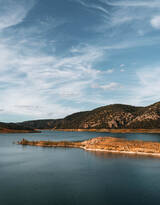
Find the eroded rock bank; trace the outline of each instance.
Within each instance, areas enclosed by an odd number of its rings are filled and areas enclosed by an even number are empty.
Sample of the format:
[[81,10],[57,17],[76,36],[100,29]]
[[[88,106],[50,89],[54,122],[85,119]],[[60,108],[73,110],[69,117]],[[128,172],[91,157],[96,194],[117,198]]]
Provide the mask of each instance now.
[[79,148],[92,151],[101,151],[111,153],[117,153],[130,154],[147,155],[152,156],[156,156],[160,157],[160,143],[158,142],[150,142],[135,140],[131,141],[123,139],[116,138],[110,137],[99,137],[95,138],[83,141],[75,141],[77,142],[71,141],[61,141],[57,142],[51,141],[29,141],[24,139],[16,144],[23,145],[35,146],[46,147],[58,147]]

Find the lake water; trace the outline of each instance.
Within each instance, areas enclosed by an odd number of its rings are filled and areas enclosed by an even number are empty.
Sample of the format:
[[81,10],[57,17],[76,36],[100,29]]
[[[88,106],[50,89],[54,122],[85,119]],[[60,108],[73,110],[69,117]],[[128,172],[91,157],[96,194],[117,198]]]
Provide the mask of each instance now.
[[138,139],[150,141],[160,141],[160,134],[122,134],[100,133],[78,132],[61,132],[43,131],[42,133],[32,134],[0,134],[0,205],[86,205],[144,205],[160,205],[160,159],[158,158],[129,156],[125,155],[111,154],[100,152],[90,152],[79,149],[51,148],[32,147],[13,144],[13,142],[25,138],[29,140],[52,140],[56,141],[63,140],[81,140],[88,139],[92,137],[103,136],[111,136],[122,137],[128,139]]

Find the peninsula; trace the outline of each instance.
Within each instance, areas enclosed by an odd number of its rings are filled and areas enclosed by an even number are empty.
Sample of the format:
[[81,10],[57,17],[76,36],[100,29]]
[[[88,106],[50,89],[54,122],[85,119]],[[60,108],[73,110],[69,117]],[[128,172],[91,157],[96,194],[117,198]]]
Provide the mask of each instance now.
[[82,141],[61,141],[57,142],[51,141],[29,141],[24,139],[16,144],[23,145],[35,146],[46,147],[50,147],[79,148],[86,150],[93,151],[101,151],[111,153],[128,154],[145,155],[152,156],[156,156],[160,157],[160,143],[158,142],[154,142],[144,141],[134,140],[132,141],[118,138],[108,137],[96,137],[98,138],[93,138],[88,140]]

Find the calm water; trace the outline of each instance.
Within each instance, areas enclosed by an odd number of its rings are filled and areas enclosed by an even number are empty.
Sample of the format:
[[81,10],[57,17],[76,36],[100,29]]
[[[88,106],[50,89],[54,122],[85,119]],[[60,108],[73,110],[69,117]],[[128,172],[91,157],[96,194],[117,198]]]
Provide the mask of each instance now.
[[0,134],[0,205],[82,205],[98,205],[96,204],[105,205],[160,205],[160,159],[155,158],[118,155],[95,152],[89,152],[79,149],[50,148],[30,147],[29,146],[25,147],[11,143],[14,141],[20,140],[24,138],[32,140],[83,140],[98,136],[111,136],[124,137],[128,139],[136,139],[160,141],[160,134],[114,134],[98,133],[56,132],[52,132],[46,131],[39,134]]

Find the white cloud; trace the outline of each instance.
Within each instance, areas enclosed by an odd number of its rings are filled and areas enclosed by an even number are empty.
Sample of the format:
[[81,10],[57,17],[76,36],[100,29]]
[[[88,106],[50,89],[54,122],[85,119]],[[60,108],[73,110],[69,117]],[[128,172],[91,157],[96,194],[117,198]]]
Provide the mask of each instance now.
[[150,22],[153,28],[158,29],[160,29],[160,16],[156,16],[152,18]]
[[121,64],[120,67],[125,67],[125,64]]
[[[53,51],[49,55],[45,48],[49,49],[45,39],[38,38],[36,34],[40,34],[63,23],[63,21],[59,21],[52,19],[47,19],[33,26],[26,28],[22,26],[18,29],[13,29],[13,26],[23,22],[29,11],[33,5],[33,0],[29,1],[31,6],[26,6],[27,0],[7,0],[9,7],[3,14],[0,11],[0,30],[4,32],[1,36],[0,41],[0,110],[3,110],[3,113],[24,115],[36,118],[53,118],[62,117],[73,112],[79,111],[82,108],[74,106],[75,103],[94,104],[98,103],[102,104],[113,103],[119,101],[118,96],[117,99],[106,100],[107,96],[101,96],[99,91],[91,93],[89,87],[100,89],[104,91],[110,91],[117,90],[122,87],[120,83],[114,82],[103,84],[103,82],[107,82],[114,81],[114,76],[110,75],[104,75],[104,73],[110,74],[114,72],[113,68],[104,71],[96,69],[99,61],[104,60],[104,53],[106,58],[114,50],[118,50],[141,46],[157,44],[160,40],[160,37],[147,39],[126,40],[126,37],[120,41],[110,41],[106,42],[106,38],[103,38],[100,42],[90,45],[80,43],[80,44],[71,48],[66,55],[59,56],[55,54],[57,40],[52,40],[52,47]],[[123,5],[121,0],[121,7],[116,8],[113,13],[108,16],[108,11],[106,7],[102,8],[102,4],[87,4],[83,1],[84,6],[97,10],[107,17],[110,17],[110,23],[115,26],[120,25],[126,22],[130,22],[136,19],[146,20],[146,12],[135,12],[136,5],[140,7],[148,5],[141,2],[128,3],[128,9]],[[154,73],[147,71],[137,73],[139,85],[136,89],[130,88],[130,91],[133,95],[132,102],[142,102],[160,95],[158,93],[159,82],[156,83],[159,74],[158,67]],[[125,65],[121,64],[119,68],[120,72],[124,72]],[[153,77],[153,81],[145,74],[147,73]],[[105,20],[104,25],[109,28]],[[14,4],[11,2],[19,2],[19,4]],[[152,12],[149,12],[149,19]],[[0,0],[0,4],[5,1]],[[4,33],[10,28],[8,33]],[[135,29],[137,33],[137,27]],[[116,29],[117,34],[119,34]]]
[[115,82],[111,82],[111,83],[103,85],[95,84],[92,85],[92,88],[97,88],[102,89],[106,91],[113,90],[120,88],[121,86],[119,83]]
[[109,69],[105,72],[108,74],[110,74],[114,72],[114,69]]
[[[118,37],[124,35],[124,41],[126,41],[126,39],[131,42],[136,42],[131,44],[141,45],[141,41],[136,43],[137,39],[138,41],[144,40],[142,39],[143,38],[139,39],[135,37],[140,37],[147,36],[152,30],[150,23],[153,24],[153,27],[158,29],[160,28],[159,21],[159,17],[158,17],[160,10],[160,1],[158,0],[148,0],[150,1],[144,0],[139,0],[141,1],[136,0],[132,1],[133,0],[108,1],[110,0],[97,0],[96,2],[92,3],[89,1],[79,0],[75,0],[85,7],[87,7],[93,9],[100,7],[104,7],[103,8],[106,12],[101,11],[100,16],[101,20],[101,24],[97,25],[93,28],[91,29],[95,31],[95,32],[99,32],[104,34],[104,36],[106,32],[107,36],[106,37],[114,38],[114,40],[120,38]],[[148,42],[150,41],[149,37],[148,39],[144,39]],[[155,20],[153,16],[156,16]],[[150,21],[151,18],[153,18],[151,22]],[[134,38],[133,36],[134,33]]]
[[[133,41],[136,41],[136,36],[140,37],[147,36],[152,30],[151,26],[150,25],[150,20],[153,16],[158,15],[159,15],[160,9],[160,1],[158,0],[149,1],[145,0],[139,0],[141,1],[136,0],[132,1],[133,0],[122,0],[118,1],[112,0],[97,0],[96,3],[96,7],[100,6],[104,8],[108,13],[101,12],[100,15],[101,20],[101,24],[97,25],[93,28],[94,32],[103,33],[105,36],[105,31],[107,34],[107,39],[108,37],[108,32],[110,38],[113,37],[114,39],[118,38],[123,35],[126,41],[126,39]],[[91,5],[90,1],[82,1],[86,3],[84,4]],[[134,33],[134,38],[133,36]]]
[[119,88],[120,84],[119,86],[119,83],[113,82],[110,83],[105,85],[102,85],[99,87],[105,90],[114,90],[118,88]]
[[[33,48],[29,50],[24,45],[20,43],[13,46],[14,42],[6,41],[1,41],[0,52],[1,56],[0,63],[0,82],[3,87],[0,93],[0,108],[4,110],[4,113],[16,114],[29,116],[28,118],[34,117],[35,118],[58,118],[80,110],[80,108],[76,108],[72,105],[67,104],[63,105],[63,102],[71,101],[75,103],[84,102],[95,103],[100,104],[98,105],[116,102],[114,100],[106,101],[104,97],[96,93],[88,99],[86,96],[88,96],[87,89],[96,82],[100,82],[105,72],[112,73],[114,69],[109,69],[106,71],[101,71],[94,68],[94,63],[100,61],[104,54],[104,48],[93,46],[85,45],[73,48],[80,52],[72,53],[71,51],[71,55],[61,57],[54,55],[45,54],[43,51],[36,48],[36,53]],[[121,87],[120,83],[112,82],[111,83],[93,86],[93,87],[107,91],[117,90]],[[32,43],[27,38],[26,42]],[[114,46],[114,48],[119,49],[119,46]],[[107,48],[108,51],[113,48]],[[23,53],[20,52],[23,48]]]
[[[18,42],[15,41],[7,35],[7,41],[5,38],[1,38],[0,43],[0,52],[1,56],[0,63],[0,90],[1,88],[0,97],[1,99],[0,104],[0,108],[4,110],[3,114],[15,114],[28,116],[28,118],[55,118],[64,117],[65,115],[81,110],[76,108],[72,105],[63,105],[63,102],[71,101],[78,102],[85,100],[85,89],[102,74],[99,70],[95,69],[93,65],[103,56],[103,50],[97,47],[85,45],[86,46],[76,48],[81,51],[75,55],[70,55],[61,57],[59,56],[46,54],[45,52],[38,47],[34,46],[30,49],[21,43],[21,37]],[[23,37],[22,39],[25,40],[25,44],[32,44],[32,40]],[[12,34],[14,35],[14,30],[12,30]]]
[[95,4],[89,2],[88,5],[85,1],[81,0],[75,0],[82,5],[82,6],[93,9],[97,10],[101,12],[106,15],[109,15],[109,11],[103,7],[99,5]]
[[159,0],[145,1],[143,0],[142,2],[141,0],[139,1],[136,0],[132,1],[127,0],[115,1],[111,1],[113,2],[106,0],[108,1],[104,0],[101,0],[101,2],[106,3],[108,5],[116,6],[125,7],[140,7],[155,8],[160,7],[160,3]]
[[4,0],[6,1],[0,0],[0,6],[1,4],[0,13],[0,30],[16,25],[22,22],[26,16],[28,12],[33,6],[35,1],[33,0],[27,0],[29,1],[24,0],[18,1],[20,0]]
[[137,83],[134,87],[130,87],[129,90],[130,95],[128,97],[128,102],[131,102],[131,104],[140,105],[147,105],[154,102],[160,101],[160,91],[159,93],[160,83],[159,79],[160,73],[160,66],[150,66],[152,67],[141,68],[136,72],[137,78]]

